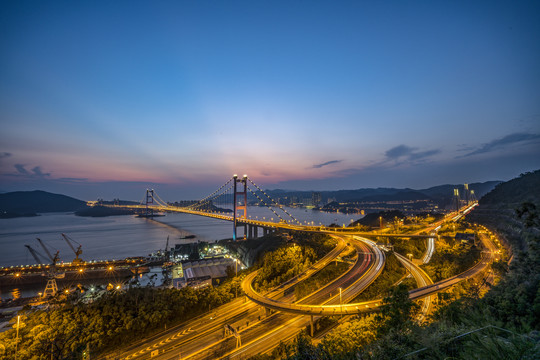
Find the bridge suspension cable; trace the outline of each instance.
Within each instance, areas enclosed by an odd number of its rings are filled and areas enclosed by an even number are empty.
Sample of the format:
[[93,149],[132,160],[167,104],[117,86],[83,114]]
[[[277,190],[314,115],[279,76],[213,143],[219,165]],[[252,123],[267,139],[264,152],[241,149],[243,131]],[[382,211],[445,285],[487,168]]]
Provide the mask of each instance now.
[[158,204],[159,205],[163,207],[170,207],[170,205],[159,197],[159,195],[154,190],[154,198]]
[[[296,223],[301,224],[297,219],[286,210],[282,208],[279,204],[264,191],[248,177],[248,181],[254,186],[269,199],[280,209],[284,212],[296,222]],[[259,199],[260,200],[262,201],[263,200]]]
[[195,204],[193,205],[186,206],[184,207],[189,209],[195,207],[196,207],[203,203],[207,200],[212,197],[217,193],[219,192],[233,180],[233,178],[230,178],[228,181],[215,191],[209,195],[204,198],[200,200]]
[[[232,183],[228,188],[224,190],[219,194],[211,198],[213,199],[210,199],[214,202],[218,201],[217,204],[219,205],[227,203],[227,200],[229,203],[233,203],[231,202],[234,201],[229,198],[232,196],[232,191],[234,186]],[[221,201],[223,199],[224,201],[220,203],[219,201]]]
[[274,211],[270,205],[269,205],[262,199],[251,189],[248,186],[248,190],[255,196],[266,206],[278,217],[283,221],[286,222],[279,214]]
[[145,205],[146,201],[146,194],[145,194],[139,203],[139,205]]
[[[231,194],[227,192],[231,190],[232,190],[233,186],[232,183],[229,187],[224,190],[222,190],[219,194],[211,196],[206,197],[205,200],[201,200],[197,203],[193,205],[188,206],[189,209],[195,209],[200,207],[205,206],[212,202],[212,203],[223,196],[227,196]],[[216,192],[212,193],[215,194]]]

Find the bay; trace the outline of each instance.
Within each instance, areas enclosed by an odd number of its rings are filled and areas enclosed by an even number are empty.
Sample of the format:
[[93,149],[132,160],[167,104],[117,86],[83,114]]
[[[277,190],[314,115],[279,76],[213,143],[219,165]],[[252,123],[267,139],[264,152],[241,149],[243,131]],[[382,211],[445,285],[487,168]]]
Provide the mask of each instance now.
[[[121,259],[134,256],[145,256],[164,247],[169,236],[169,247],[179,244],[200,241],[212,242],[232,237],[232,222],[181,213],[170,213],[152,220],[133,216],[115,216],[100,218],[82,217],[76,216],[72,213],[47,213],[36,217],[29,217],[0,220],[0,266],[6,267],[20,265],[35,264],[36,262],[24,245],[28,244],[40,253],[46,255],[35,238],[43,240],[51,253],[59,251],[61,261],[70,262],[75,256],[61,235],[63,233],[82,245],[83,252],[81,257],[84,261]],[[286,208],[301,224],[326,225],[335,223],[341,226],[363,217],[359,215],[331,213],[295,208]],[[6,299],[21,296],[32,296],[43,289],[37,287],[21,288],[16,285],[0,290],[0,298]],[[248,218],[278,221],[278,217],[267,208],[257,207],[248,207]],[[275,209],[286,220],[292,220],[280,211]],[[184,239],[189,235],[195,235],[195,238]],[[239,230],[239,238],[244,234]]]
[[[37,217],[6,219],[0,220],[0,266],[9,266],[36,263],[24,245],[30,245],[41,253],[44,253],[35,239],[40,238],[49,246],[51,251],[59,250],[61,260],[70,261],[75,257],[60,233],[64,233],[82,245],[83,253],[81,257],[85,260],[121,259],[133,256],[145,256],[159,249],[164,249],[167,237],[170,236],[170,246],[179,243],[192,242],[198,240],[211,242],[232,237],[232,224],[226,221],[180,213],[170,213],[152,220],[133,216],[116,216],[100,218],[79,217],[71,213],[47,213]],[[340,225],[347,224],[362,217],[361,215],[330,213],[294,208],[285,209],[303,224],[326,225],[333,223]],[[278,217],[266,208],[258,207],[248,207],[248,216],[253,218],[278,221]],[[181,239],[187,235],[196,235],[196,239]],[[281,216],[287,220],[291,220],[283,212]]]

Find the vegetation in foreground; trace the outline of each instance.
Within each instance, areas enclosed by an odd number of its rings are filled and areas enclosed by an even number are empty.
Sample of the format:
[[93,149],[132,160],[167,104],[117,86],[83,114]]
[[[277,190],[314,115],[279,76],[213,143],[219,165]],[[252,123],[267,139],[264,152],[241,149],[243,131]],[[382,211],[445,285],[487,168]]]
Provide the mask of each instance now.
[[[232,300],[239,288],[239,279],[232,279],[217,287],[172,289],[136,288],[119,292],[111,291],[88,304],[68,301],[55,305],[52,309],[31,311],[26,309],[21,313],[18,342],[18,359],[80,359],[83,351],[88,345],[93,354],[129,343],[135,339],[187,320]],[[15,352],[16,333],[15,328],[0,334],[0,359],[12,359]]]
[[[279,244],[275,250],[267,252],[256,262],[254,268],[258,269],[259,273],[254,282],[255,289],[259,291],[265,291],[295,277],[295,276],[308,269],[312,264],[332,250],[337,242],[328,235],[303,232],[294,232],[287,241],[283,241],[283,236],[276,234],[270,236],[275,244]],[[253,240],[249,243],[254,249],[258,249],[262,245],[257,245],[258,240]],[[264,237],[264,241],[268,241],[268,237]]]

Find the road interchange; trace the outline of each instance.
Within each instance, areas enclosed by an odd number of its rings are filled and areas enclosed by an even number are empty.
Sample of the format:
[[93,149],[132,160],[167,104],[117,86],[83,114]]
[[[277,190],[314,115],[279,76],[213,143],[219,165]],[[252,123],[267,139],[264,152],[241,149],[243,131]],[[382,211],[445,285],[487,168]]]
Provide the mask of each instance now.
[[[311,320],[320,316],[348,315],[376,311],[382,303],[381,299],[372,300],[354,304],[346,303],[355,297],[346,292],[350,285],[347,281],[347,273],[354,283],[364,277],[367,272],[377,268],[375,252],[360,246],[350,237],[345,235],[335,236],[340,239],[333,250],[319,261],[297,277],[282,284],[268,293],[255,295],[246,290],[249,299],[254,299],[266,307],[280,312],[269,315],[252,302],[238,299],[213,311],[212,316],[190,321],[186,325],[177,327],[174,332],[153,339],[131,350],[129,355],[123,358],[127,360],[151,359],[162,360],[183,358],[218,358],[225,355],[229,358],[242,357],[271,350],[279,340],[285,341],[293,337],[310,322],[310,318],[299,314],[312,315]],[[493,260],[496,248],[485,235],[479,237],[487,251],[483,251],[481,260],[467,271],[434,284],[428,279],[421,280],[423,271],[403,256],[397,256],[413,274],[420,288],[409,291],[409,295],[412,300],[424,299],[423,313],[429,311],[430,296],[446,289],[483,271]],[[346,248],[346,241],[357,250],[358,256],[354,265],[340,277],[325,287],[323,292],[318,291],[303,299],[293,302],[291,294],[285,295],[286,290],[316,273],[333,260]],[[238,324],[246,321],[246,326],[239,326],[239,333],[243,339],[242,346],[236,349],[235,338],[224,338],[221,330],[226,323]],[[336,293],[336,286],[344,288],[341,305]],[[287,315],[283,307],[300,308],[299,312]],[[351,276],[353,269],[358,264],[362,264],[362,271]],[[364,239],[371,249],[379,249],[371,240]],[[360,287],[367,286],[374,280],[364,279],[364,283],[356,284]],[[251,281],[257,274],[250,274],[243,282]],[[201,349],[200,343],[211,344]],[[157,350],[156,356],[150,356]],[[433,232],[430,237],[434,240]]]

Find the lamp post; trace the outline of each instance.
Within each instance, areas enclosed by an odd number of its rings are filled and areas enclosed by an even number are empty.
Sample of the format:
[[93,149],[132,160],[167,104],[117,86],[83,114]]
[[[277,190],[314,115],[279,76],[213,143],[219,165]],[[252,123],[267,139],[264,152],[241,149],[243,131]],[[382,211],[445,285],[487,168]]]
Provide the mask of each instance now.
[[412,275],[411,266],[413,254],[409,253],[408,252],[407,256],[409,260],[409,271],[412,277]]
[[[235,258],[235,282],[237,279],[237,269],[238,259]],[[237,292],[238,288],[237,284],[235,284],[235,298],[237,298]]]
[[15,356],[15,360],[17,359],[18,351],[18,335],[19,331],[20,315],[17,316],[17,320],[16,337],[16,343]]
[[339,290],[340,300],[340,309],[341,315],[340,313],[340,317],[341,319],[343,315],[342,312],[342,289],[340,286]]

